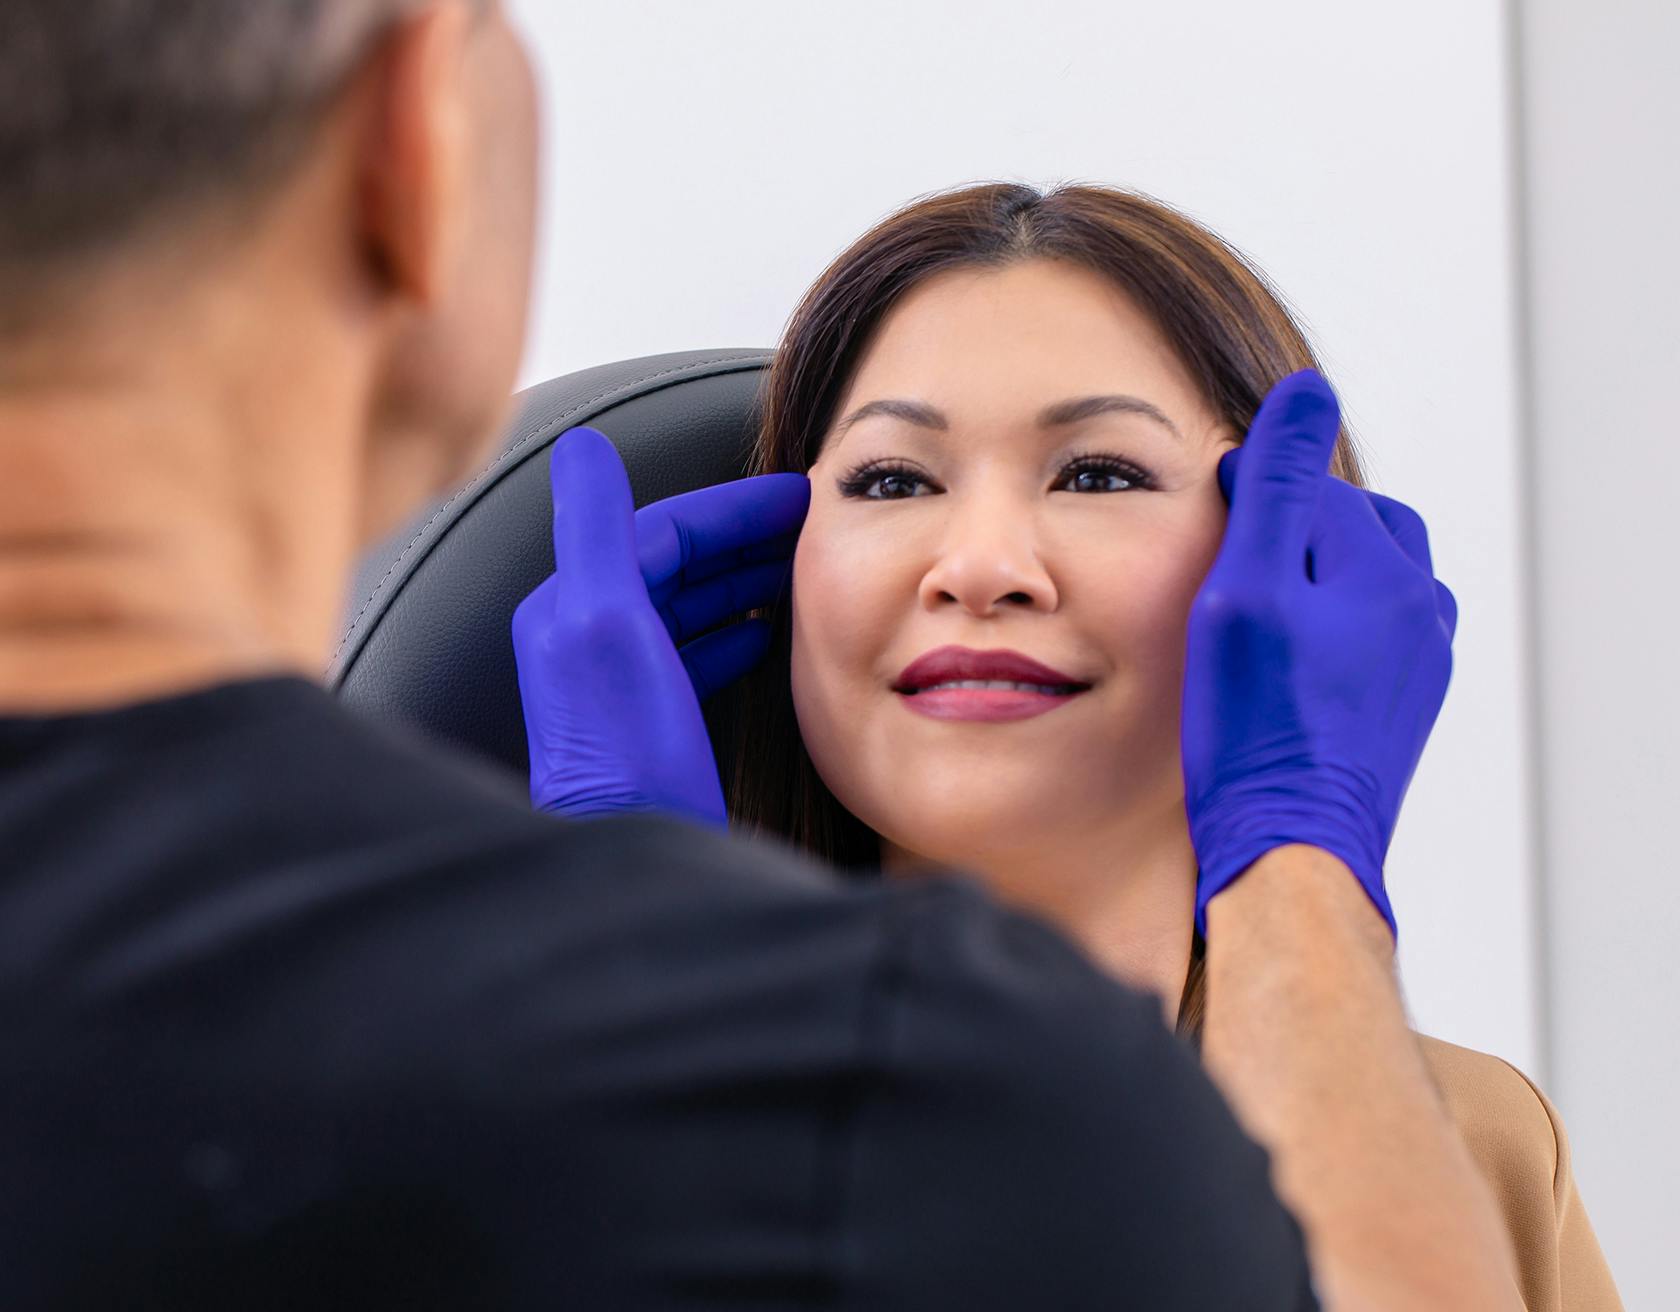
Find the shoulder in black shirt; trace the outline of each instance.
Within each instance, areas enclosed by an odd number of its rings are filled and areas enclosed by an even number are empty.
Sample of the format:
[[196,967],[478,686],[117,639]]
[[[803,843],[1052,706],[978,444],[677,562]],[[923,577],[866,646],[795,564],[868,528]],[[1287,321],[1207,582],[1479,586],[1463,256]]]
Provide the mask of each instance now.
[[1269,1189],[1266,1164],[1149,1001],[1107,980],[1044,925],[998,909],[968,880],[845,881],[787,851],[648,816],[570,822],[529,812],[518,779],[351,713],[304,679],[243,682],[101,714],[0,721],[0,1263],[6,1309],[638,1308],[1293,1309],[1313,1306],[1299,1230]]

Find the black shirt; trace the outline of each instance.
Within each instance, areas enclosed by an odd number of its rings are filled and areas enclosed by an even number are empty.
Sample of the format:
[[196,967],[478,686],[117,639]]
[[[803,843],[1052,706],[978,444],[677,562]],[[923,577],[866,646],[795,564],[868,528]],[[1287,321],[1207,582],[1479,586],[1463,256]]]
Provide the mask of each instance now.
[[517,779],[349,711],[307,680],[275,677],[99,713],[0,722],[0,1307],[224,1309],[432,1308],[1293,1309],[1313,1306],[1299,1229],[1269,1190],[1266,1155],[1246,1138],[1153,1002],[1110,982],[1044,925],[998,909],[968,879],[845,880],[773,843],[748,844],[664,818],[628,817],[572,822],[530,812]]

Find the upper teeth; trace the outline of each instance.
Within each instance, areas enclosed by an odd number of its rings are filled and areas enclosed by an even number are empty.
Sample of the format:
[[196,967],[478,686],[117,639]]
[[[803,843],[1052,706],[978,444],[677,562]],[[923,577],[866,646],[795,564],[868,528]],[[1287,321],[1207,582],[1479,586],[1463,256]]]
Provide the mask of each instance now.
[[950,688],[1017,690],[1051,694],[1058,694],[1063,688],[1059,685],[1042,685],[1015,681],[999,680],[954,680],[924,687],[918,691],[927,691]]

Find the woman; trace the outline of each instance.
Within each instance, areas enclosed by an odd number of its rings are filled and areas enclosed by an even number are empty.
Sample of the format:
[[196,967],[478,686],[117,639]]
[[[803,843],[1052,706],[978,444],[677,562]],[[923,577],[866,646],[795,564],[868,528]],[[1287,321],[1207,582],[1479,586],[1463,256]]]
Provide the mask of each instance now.
[[[813,490],[786,603],[773,609],[771,655],[751,677],[712,700],[707,713],[735,825],[777,836],[843,867],[880,867],[890,878],[953,865],[976,875],[1004,899],[1055,922],[1112,973],[1160,995],[1167,1020],[1194,1042],[1203,1014],[1202,954],[1193,913],[1196,864],[1183,804],[1179,720],[1188,609],[1219,548],[1226,515],[1215,466],[1242,438],[1270,384],[1318,361],[1265,280],[1211,233],[1154,200],[1105,188],[982,185],[921,200],[876,226],[835,261],[793,314],[771,375],[752,473],[808,472]],[[1566,1137],[1549,1102],[1517,1071],[1495,1058],[1421,1038],[1435,1080],[1510,1224],[1529,1309],[1619,1308],[1614,1286],[1571,1181]],[[1363,487],[1358,452],[1343,431],[1331,472]]]

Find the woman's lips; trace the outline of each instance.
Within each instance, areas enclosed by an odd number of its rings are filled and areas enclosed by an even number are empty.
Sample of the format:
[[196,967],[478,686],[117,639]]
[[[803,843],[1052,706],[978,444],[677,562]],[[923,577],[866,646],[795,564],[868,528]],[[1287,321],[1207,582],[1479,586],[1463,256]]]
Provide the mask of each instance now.
[[1065,704],[1088,690],[1084,688],[1055,693],[1016,689],[936,688],[896,694],[908,709],[935,719],[981,721],[1013,721],[1044,714]]
[[1091,687],[1025,654],[1009,649],[978,650],[952,644],[927,651],[904,669],[893,689],[914,710],[933,719],[991,721],[1019,720],[1043,714],[1068,702]]

